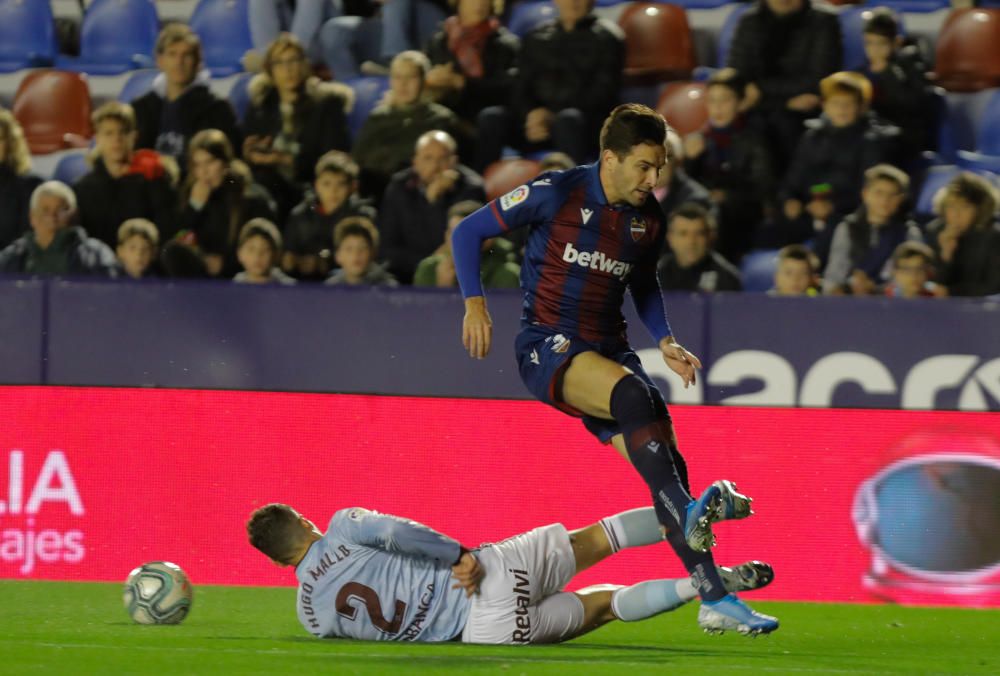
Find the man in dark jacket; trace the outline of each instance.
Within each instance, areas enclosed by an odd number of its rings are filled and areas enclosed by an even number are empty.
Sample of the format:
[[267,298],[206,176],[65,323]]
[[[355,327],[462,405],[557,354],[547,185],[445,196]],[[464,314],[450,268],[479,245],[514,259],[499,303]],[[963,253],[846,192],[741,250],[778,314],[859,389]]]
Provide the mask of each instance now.
[[416,143],[411,168],[396,173],[385,192],[380,211],[381,254],[388,262],[392,273],[404,284],[409,284],[419,262],[434,252],[444,241],[448,210],[453,204],[465,200],[486,201],[482,180],[475,172],[457,163],[455,140],[443,131],[430,131],[421,136]]
[[136,147],[152,149],[177,160],[179,166],[184,172],[186,147],[190,138],[199,131],[212,128],[222,130],[235,148],[241,147],[235,114],[229,102],[215,95],[208,87],[209,71],[201,71],[201,46],[198,36],[185,25],[171,24],[161,31],[156,44],[156,64],[161,73],[154,81],[152,90],[131,102],[136,114],[138,132]]
[[758,5],[741,16],[730,48],[727,66],[734,67],[747,82],[745,109],[752,109],[763,118],[769,139],[775,148],[779,168],[786,167],[801,132],[803,121],[817,112],[820,105],[818,86],[820,79],[841,68],[842,44],[840,25],[835,13],[825,8],[812,6],[810,0],[759,0]]
[[59,181],[50,181],[42,184],[32,193],[30,211],[31,230],[0,251],[0,272],[9,273],[47,275],[95,275],[109,277],[116,277],[117,265],[115,255],[111,248],[98,240],[88,237],[86,231],[78,226],[71,226],[76,212],[76,197],[69,187]]
[[604,118],[617,103],[624,64],[624,37],[618,25],[592,15],[594,0],[555,0],[558,18],[537,28],[526,36],[521,46],[518,75],[511,107],[498,106],[485,109],[478,115],[479,143],[477,167],[480,171],[499,158],[505,144],[524,150],[551,148],[564,152],[578,162],[583,162],[596,152],[595,142]]
[[658,274],[663,291],[698,291],[711,293],[721,291],[738,291],[742,289],[739,271],[710,247],[715,225],[710,213],[700,205],[689,203],[683,205],[668,216],[667,239],[669,250],[658,263]]

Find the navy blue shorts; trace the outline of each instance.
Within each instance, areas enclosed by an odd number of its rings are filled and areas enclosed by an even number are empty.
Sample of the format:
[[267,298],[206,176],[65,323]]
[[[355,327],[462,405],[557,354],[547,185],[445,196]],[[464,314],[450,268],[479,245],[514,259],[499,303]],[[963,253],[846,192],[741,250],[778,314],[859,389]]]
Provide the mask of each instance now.
[[586,341],[576,336],[562,333],[555,329],[541,326],[530,326],[522,330],[516,337],[515,350],[520,376],[526,387],[538,400],[572,416],[581,418],[586,428],[603,443],[609,443],[612,437],[622,432],[616,421],[587,415],[562,401],[561,394],[563,375],[574,357],[584,351],[594,351],[626,367],[650,386],[657,409],[666,414],[666,405],[661,393],[643,368],[639,358],[627,343],[621,342],[613,346]]

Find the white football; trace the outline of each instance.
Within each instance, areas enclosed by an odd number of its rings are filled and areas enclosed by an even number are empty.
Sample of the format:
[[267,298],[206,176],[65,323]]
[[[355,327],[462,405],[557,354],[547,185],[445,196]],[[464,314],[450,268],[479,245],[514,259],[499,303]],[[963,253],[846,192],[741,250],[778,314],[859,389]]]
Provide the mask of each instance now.
[[156,561],[143,564],[131,571],[124,585],[123,598],[125,607],[132,619],[139,624],[178,624],[188,615],[193,599],[193,590],[188,578],[182,569],[174,563],[162,561]]

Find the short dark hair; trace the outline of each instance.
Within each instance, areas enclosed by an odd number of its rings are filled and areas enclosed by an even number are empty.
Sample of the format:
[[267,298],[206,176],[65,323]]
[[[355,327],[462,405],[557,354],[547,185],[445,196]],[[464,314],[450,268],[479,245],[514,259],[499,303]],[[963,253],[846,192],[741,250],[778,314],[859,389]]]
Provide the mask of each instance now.
[[291,565],[295,551],[302,541],[302,530],[299,525],[300,516],[287,504],[273,503],[254,510],[246,524],[247,534],[250,544],[270,558],[287,565]]
[[372,250],[373,254],[377,250],[379,242],[379,234],[377,228],[372,220],[363,216],[350,216],[341,220],[334,226],[333,235],[334,249],[339,248],[345,238],[352,236],[359,236],[366,240]]
[[800,244],[792,244],[786,246],[779,250],[778,255],[779,262],[785,260],[792,260],[805,262],[809,268],[811,275],[818,271],[820,264],[818,256],[804,245]]
[[889,181],[895,183],[901,192],[905,194],[908,193],[910,185],[910,178],[904,171],[890,164],[882,163],[871,167],[864,172],[864,186],[866,187],[879,180]]
[[344,152],[336,150],[331,150],[321,156],[316,163],[314,171],[317,177],[322,173],[328,172],[343,175],[351,182],[357,180],[360,172],[359,167],[350,155]]
[[863,33],[868,34],[875,34],[893,40],[899,35],[899,23],[895,14],[892,10],[886,7],[877,7],[862,13],[865,18],[863,29]]
[[646,143],[663,146],[667,130],[667,123],[659,113],[645,105],[633,103],[628,103],[617,106],[604,121],[600,134],[600,151],[610,150],[620,157],[628,155],[634,146]]
[[706,82],[706,89],[713,86],[722,86],[728,88],[736,94],[739,99],[744,99],[747,82],[735,68],[724,68],[715,72]]
[[238,247],[242,247],[247,241],[253,237],[262,237],[269,243],[275,252],[282,250],[282,238],[280,232],[274,223],[265,218],[258,217],[252,219],[245,224],[241,230],[238,239]]
[[693,202],[684,202],[669,214],[667,222],[669,226],[678,217],[690,220],[701,220],[705,225],[710,234],[715,231],[716,226],[715,221],[710,211],[705,207],[700,204]]
[[449,208],[447,214],[447,220],[449,221],[456,216],[464,218],[470,215],[483,206],[483,203],[473,200],[464,200],[456,203]]
[[932,249],[926,243],[915,241],[905,241],[898,245],[893,252],[891,259],[893,267],[896,267],[902,260],[915,257],[921,257],[925,265],[932,265],[935,259],[935,255]]

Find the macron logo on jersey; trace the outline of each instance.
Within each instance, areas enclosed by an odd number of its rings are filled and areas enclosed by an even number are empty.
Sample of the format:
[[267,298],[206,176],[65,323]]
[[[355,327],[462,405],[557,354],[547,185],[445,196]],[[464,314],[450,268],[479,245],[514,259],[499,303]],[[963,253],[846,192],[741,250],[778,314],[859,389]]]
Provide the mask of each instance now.
[[571,243],[567,243],[562,259],[569,263],[575,263],[583,267],[609,273],[624,281],[633,266],[627,263],[608,257],[602,251],[590,252],[579,252]]

